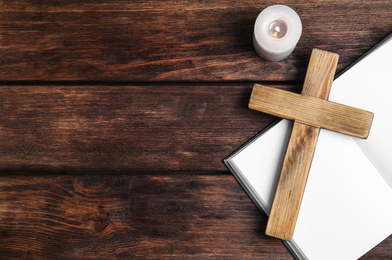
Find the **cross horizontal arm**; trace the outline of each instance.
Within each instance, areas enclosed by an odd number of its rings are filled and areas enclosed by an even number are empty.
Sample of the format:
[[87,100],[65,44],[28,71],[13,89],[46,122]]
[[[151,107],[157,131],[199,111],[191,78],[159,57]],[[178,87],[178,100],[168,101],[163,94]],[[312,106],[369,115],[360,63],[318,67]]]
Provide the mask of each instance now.
[[256,84],[253,88],[249,104],[249,108],[283,118],[294,120],[301,123],[312,126],[326,129],[354,136],[366,139],[369,133],[373,118],[373,113],[360,109],[332,102],[322,99],[306,95],[302,95],[274,88],[264,86]]

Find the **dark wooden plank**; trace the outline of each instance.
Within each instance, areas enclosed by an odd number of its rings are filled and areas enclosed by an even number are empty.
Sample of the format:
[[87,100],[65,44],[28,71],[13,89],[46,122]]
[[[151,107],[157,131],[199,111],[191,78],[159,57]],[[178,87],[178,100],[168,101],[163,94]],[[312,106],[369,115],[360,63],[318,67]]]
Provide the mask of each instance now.
[[[265,235],[266,215],[258,211],[231,175],[151,174],[147,175],[75,176],[34,176],[0,177],[0,259],[157,259],[190,259],[293,259],[280,240]],[[366,255],[361,259],[390,259],[392,255],[391,249],[392,235]]]
[[303,34],[292,56],[283,62],[266,62],[257,56],[252,47],[253,24],[259,12],[276,1],[258,1],[254,0],[236,1],[215,0],[211,1],[131,1],[125,0],[103,1],[47,1],[7,0],[0,3],[0,80],[8,81],[21,80],[35,80],[50,81],[65,80],[120,81],[260,81],[303,80],[311,49],[315,47],[334,52],[340,55],[339,71],[348,65],[390,32],[392,25],[392,0],[373,1],[357,0],[331,0],[314,3],[305,0],[284,2],[297,11],[303,21]]
[[373,260],[392,259],[392,235],[391,235],[377,246],[362,257],[359,259],[364,260]]
[[[158,85],[110,86],[106,85],[56,86],[0,86],[0,143],[0,169],[15,170],[46,170],[51,169],[108,170],[149,171],[172,170],[226,170],[221,160],[273,121],[274,117],[247,108],[253,84],[217,85],[187,85]],[[292,90],[295,86],[286,85],[281,87]]]
[[176,258],[183,259],[293,259],[280,240],[268,237],[264,233],[266,222],[266,215],[258,211],[238,185],[232,176],[228,175],[168,175],[88,176],[59,176],[33,177],[29,176],[7,177],[0,177],[0,259],[172,259]]

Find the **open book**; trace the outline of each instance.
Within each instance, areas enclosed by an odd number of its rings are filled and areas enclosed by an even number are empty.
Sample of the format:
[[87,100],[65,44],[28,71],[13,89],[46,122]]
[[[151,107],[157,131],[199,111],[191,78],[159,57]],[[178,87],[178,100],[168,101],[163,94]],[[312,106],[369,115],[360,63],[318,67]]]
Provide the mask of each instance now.
[[[322,129],[317,144],[293,238],[291,241],[284,241],[295,257],[299,259],[357,259],[392,234],[392,110],[392,33],[341,75],[333,83],[329,100],[370,111],[374,113],[374,119],[368,139],[360,139]],[[292,123],[287,120],[280,120],[256,136],[242,147],[223,161],[256,205],[269,215],[286,149],[291,130]]]

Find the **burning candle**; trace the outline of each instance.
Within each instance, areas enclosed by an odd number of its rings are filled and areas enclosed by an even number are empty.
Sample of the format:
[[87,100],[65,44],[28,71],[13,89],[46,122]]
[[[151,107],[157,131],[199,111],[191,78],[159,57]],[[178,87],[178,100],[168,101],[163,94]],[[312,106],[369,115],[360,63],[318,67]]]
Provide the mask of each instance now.
[[256,51],[260,56],[269,61],[279,61],[288,57],[294,49],[297,44],[302,32],[302,24],[298,15],[294,10],[287,6],[281,5],[273,5],[263,10],[257,17],[254,28],[253,43]]

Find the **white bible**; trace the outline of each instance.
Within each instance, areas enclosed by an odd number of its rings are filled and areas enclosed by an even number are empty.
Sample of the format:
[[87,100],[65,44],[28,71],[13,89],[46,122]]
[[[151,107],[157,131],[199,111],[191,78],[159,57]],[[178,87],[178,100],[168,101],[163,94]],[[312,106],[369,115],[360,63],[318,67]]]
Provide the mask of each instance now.
[[[361,139],[322,129],[320,133],[292,241],[284,241],[295,257],[299,259],[357,259],[392,234],[392,150],[392,60],[392,34],[391,34],[334,80],[329,99],[331,101],[374,112],[374,118],[368,139]],[[263,131],[223,161],[256,205],[268,214],[271,207],[291,130],[292,123],[287,120],[280,120]]]

